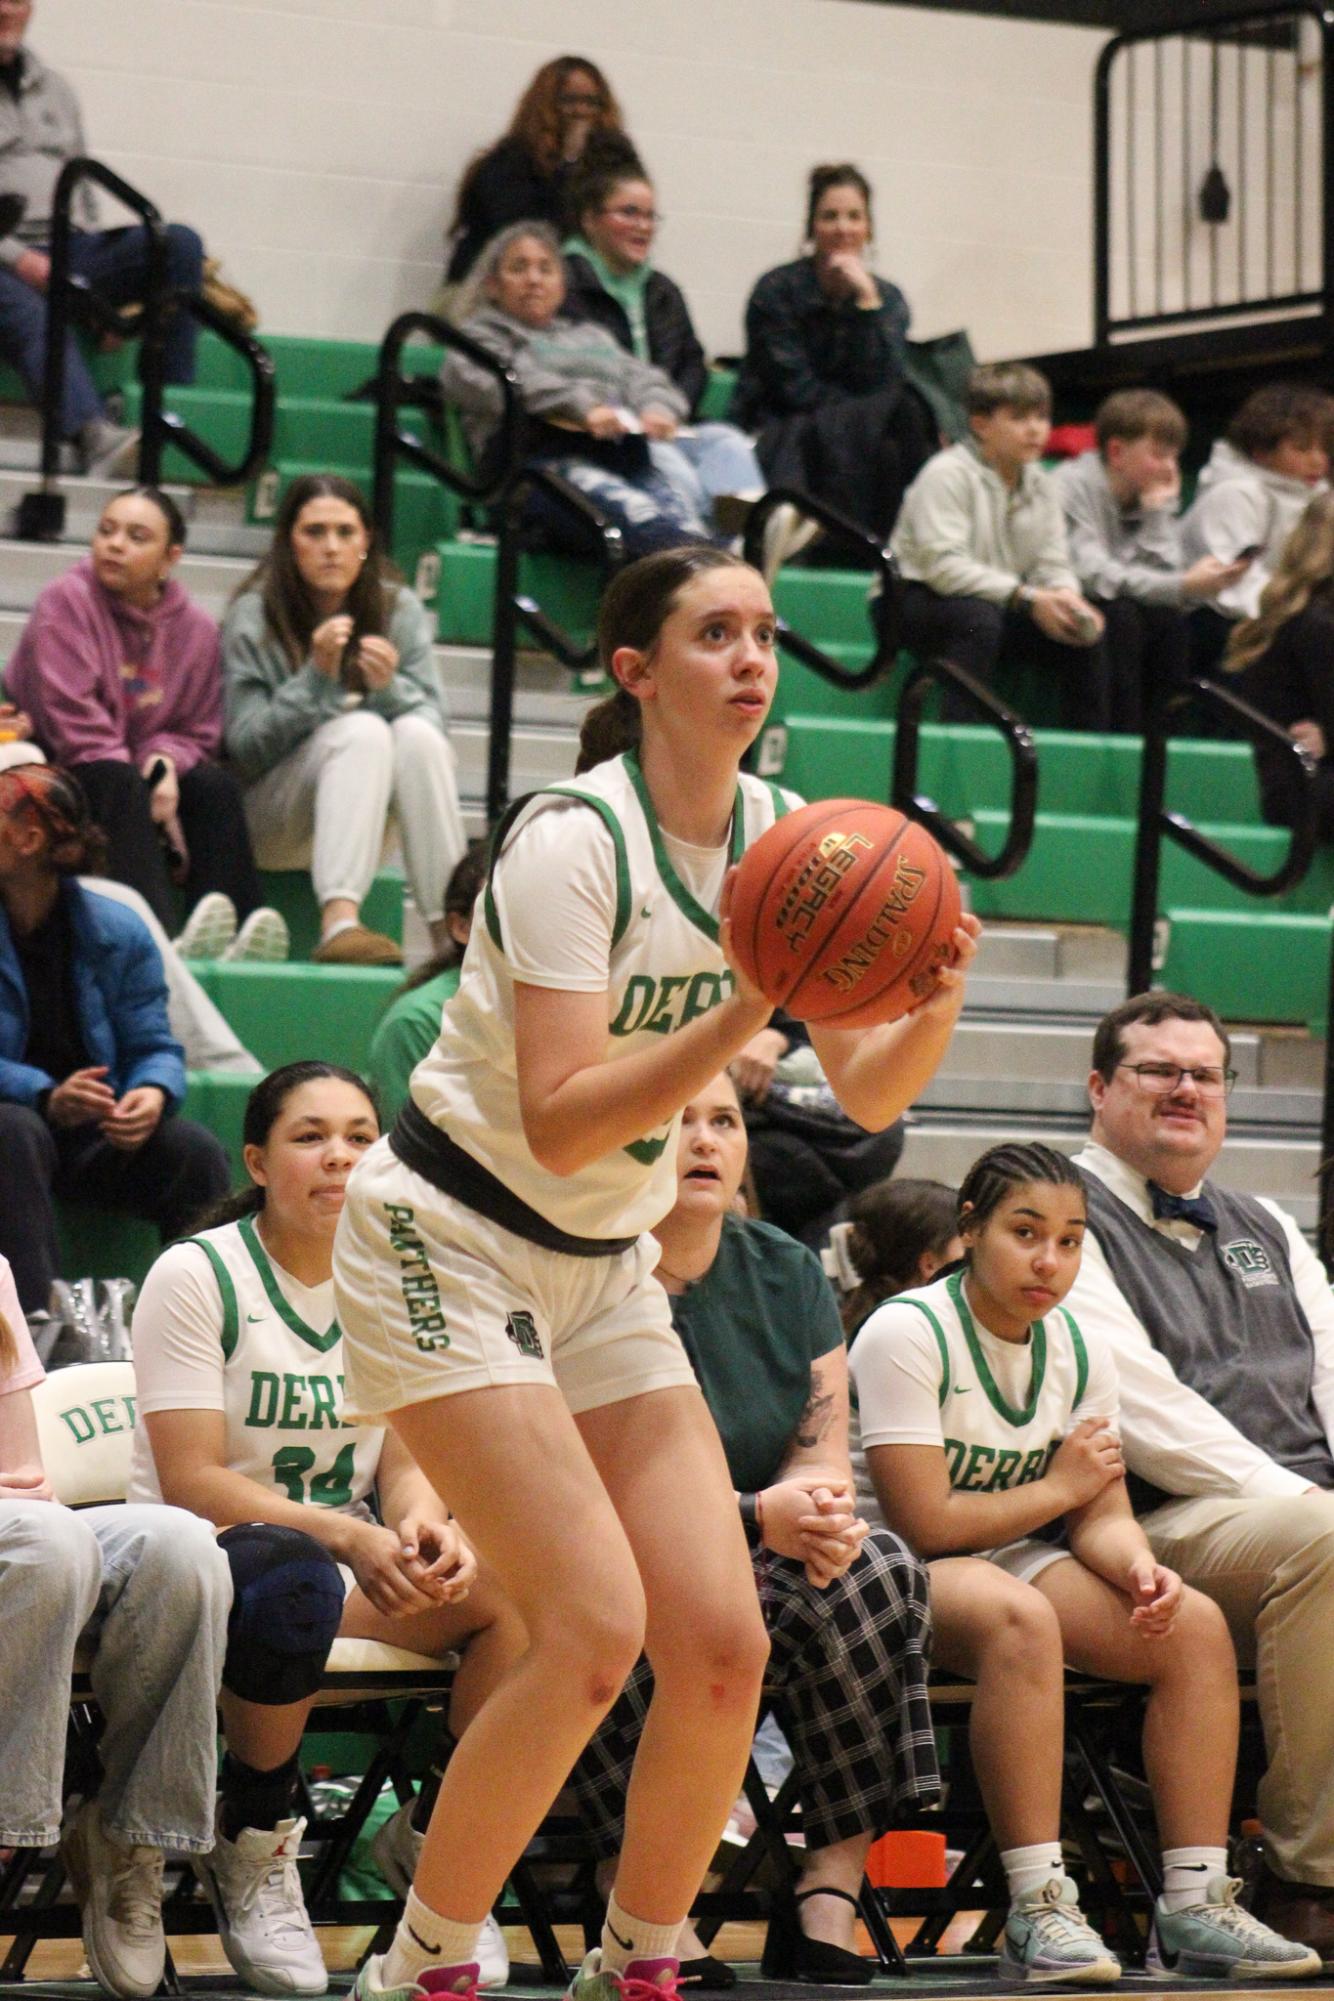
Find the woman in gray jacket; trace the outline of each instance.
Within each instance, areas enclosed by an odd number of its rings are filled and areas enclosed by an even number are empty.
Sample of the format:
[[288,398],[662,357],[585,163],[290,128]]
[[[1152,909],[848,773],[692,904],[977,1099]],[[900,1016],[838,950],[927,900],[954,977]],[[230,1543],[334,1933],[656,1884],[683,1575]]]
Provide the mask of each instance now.
[[388,813],[396,813],[409,889],[437,948],[447,940],[444,889],[466,845],[428,614],[381,555],[366,500],[352,482],[330,475],[307,475],[292,482],[279,509],[271,547],[229,608],[222,633],[226,750],[246,786],[245,809],[257,860],[268,869],[310,868],[321,917],[321,937],[313,957],[325,963],[384,964],[402,960],[396,942],[360,923],[360,910],[383,851]]
[[[542,223],[519,223],[500,233],[482,254],[460,307],[461,329],[494,355],[515,377],[526,418],[525,456],[542,461],[595,503],[620,529],[631,558],[680,544],[714,539],[703,519],[651,463],[649,441],[673,439],[689,411],[686,397],[664,370],[626,351],[598,324],[565,316],[566,275],[555,233]],[[498,383],[486,369],[452,349],[446,353],[442,374],[445,395],[459,406],[469,446],[482,465],[496,449],[502,404]],[[588,548],[563,514],[543,509],[540,521],[548,539],[579,554]]]

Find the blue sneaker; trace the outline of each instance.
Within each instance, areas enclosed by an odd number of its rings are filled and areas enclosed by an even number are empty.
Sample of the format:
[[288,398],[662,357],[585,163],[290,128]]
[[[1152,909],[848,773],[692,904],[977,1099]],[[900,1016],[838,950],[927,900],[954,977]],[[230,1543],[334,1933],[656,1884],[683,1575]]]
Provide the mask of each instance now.
[[1087,1921],[1078,1904],[1076,1888],[1068,1878],[1054,1878],[1014,1902],[1007,1918],[998,1968],[999,1978],[1017,1983],[1049,1985],[1072,1984],[1101,1986],[1120,1980],[1122,1966]]
[[1173,1913],[1158,1899],[1145,1968],[1150,1973],[1228,1980],[1299,1979],[1320,1973],[1322,1962],[1315,1950],[1274,1932],[1237,1902],[1240,1880],[1219,1875],[1208,1882],[1204,1901]]
[[677,1977],[680,1962],[675,1959],[635,1960],[622,1972],[602,1971],[600,1946],[588,1953],[566,1991],[564,2001],[678,2001]]
[[422,1997],[450,1997],[450,2001],[477,2001],[479,1967],[475,1964],[427,1968],[412,1982],[392,1987],[384,1985],[384,1955],[373,1955],[359,1970],[348,2001],[422,2001]]

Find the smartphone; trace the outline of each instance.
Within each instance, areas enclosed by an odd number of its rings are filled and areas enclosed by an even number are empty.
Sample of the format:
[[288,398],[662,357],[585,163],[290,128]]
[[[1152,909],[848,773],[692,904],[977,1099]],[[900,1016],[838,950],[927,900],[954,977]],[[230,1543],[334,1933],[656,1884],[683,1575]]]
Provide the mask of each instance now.
[[1262,553],[1265,546],[1264,542],[1256,542],[1242,548],[1232,560],[1236,562],[1252,562]]

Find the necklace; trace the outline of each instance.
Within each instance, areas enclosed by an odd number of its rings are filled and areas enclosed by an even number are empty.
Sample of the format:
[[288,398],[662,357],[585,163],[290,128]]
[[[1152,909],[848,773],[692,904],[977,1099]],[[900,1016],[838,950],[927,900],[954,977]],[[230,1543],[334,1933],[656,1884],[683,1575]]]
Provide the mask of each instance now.
[[686,1291],[698,1284],[707,1273],[708,1267],[702,1272],[691,1277],[672,1270],[660,1261],[656,1269],[656,1274],[660,1279],[665,1278],[672,1281]]

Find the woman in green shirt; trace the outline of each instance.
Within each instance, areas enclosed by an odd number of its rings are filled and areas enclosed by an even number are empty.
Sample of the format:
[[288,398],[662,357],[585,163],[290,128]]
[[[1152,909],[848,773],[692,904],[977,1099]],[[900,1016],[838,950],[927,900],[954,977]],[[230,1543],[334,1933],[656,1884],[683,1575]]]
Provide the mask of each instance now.
[[[734,1205],[746,1166],[746,1132],[734,1086],[724,1071],[684,1109],[679,1148],[677,1202],[656,1232],[662,1252],[655,1274],[671,1297],[673,1318],[719,1429],[752,1553],[753,1570],[772,1645],[765,1686],[794,1752],[806,1845],[794,1914],[771,1921],[764,1976],[847,1985],[869,1981],[875,1965],[852,1951],[857,1896],[870,1843],[906,1810],[935,1801],[940,1785],[926,1689],[930,1625],[924,1568],[899,1539],[856,1518],[848,1450],[848,1374],[838,1310],[815,1255],[772,1226],[737,1216]],[[601,1856],[618,1853],[629,1774],[652,1690],[651,1671],[643,1658],[580,1761],[573,1778],[580,1810]],[[701,1984],[721,1984],[707,1960]]]
[[368,1072],[386,1129],[392,1124],[407,1099],[412,1072],[432,1046],[440,1030],[441,1010],[457,989],[471,927],[473,907],[486,877],[487,844],[479,841],[455,866],[446,889],[444,911],[450,939],[434,956],[422,964],[404,984],[377,1027],[370,1046]]

